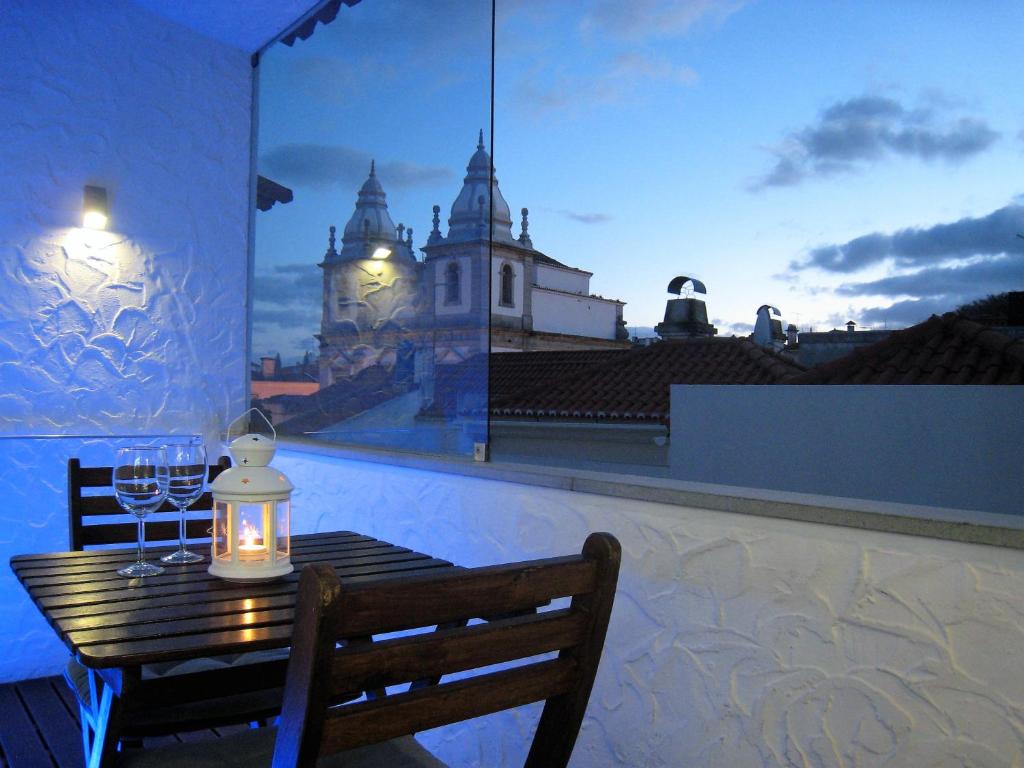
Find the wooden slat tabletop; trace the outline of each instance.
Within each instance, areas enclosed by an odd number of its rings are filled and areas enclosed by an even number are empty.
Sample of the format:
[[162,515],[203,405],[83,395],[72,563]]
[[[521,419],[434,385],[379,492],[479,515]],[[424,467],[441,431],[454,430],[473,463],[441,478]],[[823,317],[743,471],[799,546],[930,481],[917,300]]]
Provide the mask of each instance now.
[[[35,604],[71,651],[94,668],[131,667],[144,664],[287,646],[290,641],[299,573],[304,565],[315,562],[332,564],[343,583],[400,577],[454,567],[449,562],[356,533],[345,531],[292,536],[292,558],[296,572],[277,580],[253,584],[232,584],[207,573],[208,562],[167,566],[162,575],[131,580],[118,576],[115,570],[134,560],[135,548],[12,556],[11,568]],[[147,549],[147,559],[154,561],[170,548]]]

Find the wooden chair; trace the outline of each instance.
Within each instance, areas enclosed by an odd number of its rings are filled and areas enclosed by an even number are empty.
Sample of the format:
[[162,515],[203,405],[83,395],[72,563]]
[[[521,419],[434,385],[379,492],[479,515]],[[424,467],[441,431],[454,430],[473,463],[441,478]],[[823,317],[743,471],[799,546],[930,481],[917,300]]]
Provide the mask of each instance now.
[[[64,677],[78,699],[86,763],[98,748],[110,753],[116,746],[109,736],[101,747],[105,732],[115,733],[128,743],[136,743],[140,738],[223,725],[267,720],[279,713],[287,658],[287,650],[205,660],[207,665],[192,663],[190,672],[178,675],[173,665],[143,666],[139,684],[116,702],[116,713],[101,705],[104,680],[72,657],[65,668]],[[68,459],[69,546],[73,550],[134,543],[138,529],[119,505],[112,488],[112,467],[82,467],[78,458]],[[147,517],[147,543],[178,543],[180,511],[167,502]],[[208,545],[211,537],[213,500],[208,490],[187,511],[208,514],[186,521],[186,540],[190,545]],[[237,669],[247,663],[260,663],[259,686],[246,692],[237,685],[245,678],[253,679],[251,671]],[[223,456],[208,468],[209,483],[231,465],[230,458]],[[203,697],[203,691],[221,691],[227,689],[239,693],[229,699]],[[110,719],[117,719],[116,728],[110,727]],[[84,488],[99,492],[82,493]]]
[[[68,480],[69,548],[75,551],[102,545],[130,544],[136,541],[137,528],[117,502],[112,488],[112,467],[93,467],[83,468],[76,457],[68,460]],[[177,543],[179,531],[179,511],[167,501],[156,511],[146,517],[147,543]],[[186,522],[186,537],[189,542],[209,543],[213,505],[211,493],[207,490],[188,512],[208,512],[211,519],[191,519]],[[208,481],[212,482],[220,473],[231,466],[230,458],[223,456],[208,468]],[[100,493],[83,494],[83,489],[103,489]],[[109,521],[111,515],[120,516],[121,520]]]
[[[526,762],[527,768],[556,768],[567,766],[580,728],[598,666],[612,606],[620,561],[620,544],[608,533],[589,535],[581,555],[372,582],[346,587],[328,566],[310,565],[302,571],[282,715],[278,728],[242,733],[219,740],[148,750],[128,750],[119,757],[122,768],[162,768],[175,765],[304,768],[311,766],[418,768],[444,765],[411,737],[416,732],[543,700],[545,704]],[[328,704],[342,692],[400,685],[410,683],[408,690],[333,707]],[[336,644],[345,639],[437,626],[437,630],[361,643]],[[571,597],[570,607],[534,612],[530,609],[566,595]],[[460,679],[419,687],[415,681],[459,673]],[[481,623],[453,626],[481,616],[506,616]],[[486,667],[519,661],[524,662],[498,671]]]

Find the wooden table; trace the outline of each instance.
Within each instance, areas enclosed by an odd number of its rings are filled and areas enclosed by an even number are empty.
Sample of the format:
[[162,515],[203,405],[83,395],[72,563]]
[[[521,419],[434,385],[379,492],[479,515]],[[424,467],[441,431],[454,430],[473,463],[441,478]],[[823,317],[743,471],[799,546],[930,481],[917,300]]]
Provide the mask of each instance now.
[[[40,611],[75,656],[90,670],[93,726],[91,735],[83,722],[86,763],[95,767],[117,742],[118,709],[125,700],[141,704],[172,703],[191,686],[170,680],[158,686],[142,683],[141,665],[284,647],[290,643],[299,571],[307,562],[331,563],[344,583],[405,576],[454,566],[449,562],[353,532],[334,532],[292,536],[292,559],[297,571],[281,579],[257,584],[233,584],[207,574],[208,562],[168,566],[162,575],[131,580],[118,576],[116,569],[135,559],[135,548],[12,556],[11,568]],[[221,679],[235,685],[245,681],[236,667],[225,671]],[[155,549],[146,555],[153,562],[167,549]],[[271,676],[284,675],[282,663]],[[261,674],[260,683],[265,686],[268,678]]]

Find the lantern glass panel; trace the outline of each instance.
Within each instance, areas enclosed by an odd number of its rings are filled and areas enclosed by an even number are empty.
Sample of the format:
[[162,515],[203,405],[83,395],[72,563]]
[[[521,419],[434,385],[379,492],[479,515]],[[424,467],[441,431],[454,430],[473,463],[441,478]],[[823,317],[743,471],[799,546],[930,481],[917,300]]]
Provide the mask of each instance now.
[[290,553],[289,518],[289,511],[290,502],[287,500],[277,501],[276,514],[276,537],[277,555],[278,559],[288,557]]
[[229,530],[230,511],[228,502],[216,501],[214,508],[212,543],[212,553],[214,559],[231,560],[231,552]]
[[269,558],[268,542],[266,535],[269,528],[269,515],[270,505],[263,503],[240,503],[238,507],[238,529],[236,533],[236,538],[238,546],[239,560],[264,560]]

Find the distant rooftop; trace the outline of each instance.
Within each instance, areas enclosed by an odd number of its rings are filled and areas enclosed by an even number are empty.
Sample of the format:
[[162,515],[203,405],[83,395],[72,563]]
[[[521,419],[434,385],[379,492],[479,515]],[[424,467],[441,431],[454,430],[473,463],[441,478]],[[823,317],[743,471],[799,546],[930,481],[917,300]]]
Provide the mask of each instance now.
[[883,340],[833,361],[818,366],[785,382],[796,384],[1024,384],[1024,340],[1014,338],[954,313],[948,313],[904,330],[893,332]]

